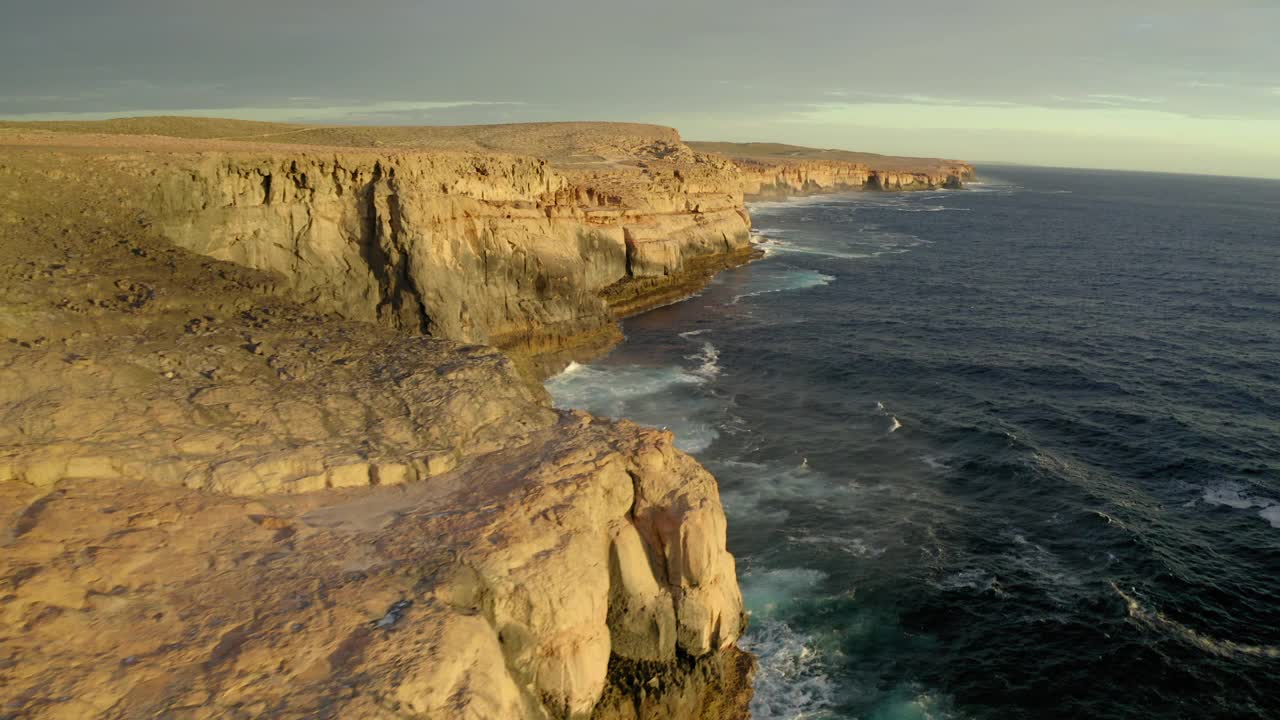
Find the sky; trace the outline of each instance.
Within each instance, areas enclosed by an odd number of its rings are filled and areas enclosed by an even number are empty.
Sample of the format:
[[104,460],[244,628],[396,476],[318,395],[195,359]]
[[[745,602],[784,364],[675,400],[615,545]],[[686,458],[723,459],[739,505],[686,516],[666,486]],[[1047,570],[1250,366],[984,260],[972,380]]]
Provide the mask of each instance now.
[[448,124],[562,120],[626,120],[675,126],[686,139],[779,142],[877,152],[1044,165],[1164,171],[1280,178],[1280,0],[1125,0],[1062,2],[991,0],[885,2],[781,0],[416,0],[0,0],[0,119],[77,119],[152,114],[182,114],[313,123]]

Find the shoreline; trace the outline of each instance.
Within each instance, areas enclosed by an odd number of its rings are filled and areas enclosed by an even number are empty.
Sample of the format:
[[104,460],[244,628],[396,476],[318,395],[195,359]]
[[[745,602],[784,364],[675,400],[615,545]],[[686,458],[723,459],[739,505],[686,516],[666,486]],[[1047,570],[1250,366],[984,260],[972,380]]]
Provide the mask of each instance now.
[[[761,258],[732,161],[691,151],[669,127],[593,123],[515,127],[496,151],[483,146],[491,128],[297,128],[287,145],[232,140],[238,123],[167,119],[37,132],[0,125],[0,187],[10,202],[0,217],[0,297],[8,343],[0,347],[0,373],[13,420],[0,433],[0,512],[26,519],[7,545],[0,572],[36,578],[16,588],[12,633],[29,673],[0,696],[21,698],[21,709],[108,707],[151,714],[195,705],[213,713],[328,707],[358,715],[376,706],[417,714],[443,706],[481,717],[741,716],[750,695],[751,657],[735,646],[745,620],[716,481],[665,432],[552,407],[542,383],[548,350],[589,360],[622,340],[619,320],[688,298],[724,270]],[[585,145],[615,155],[588,170],[506,151],[531,145],[563,158]],[[122,531],[133,541],[73,568],[48,553],[64,545],[115,548]],[[121,650],[127,663],[104,670],[96,644]],[[382,137],[418,144],[395,148],[359,145]],[[113,622],[148,610],[149,623]],[[129,134],[160,129],[196,138]]]

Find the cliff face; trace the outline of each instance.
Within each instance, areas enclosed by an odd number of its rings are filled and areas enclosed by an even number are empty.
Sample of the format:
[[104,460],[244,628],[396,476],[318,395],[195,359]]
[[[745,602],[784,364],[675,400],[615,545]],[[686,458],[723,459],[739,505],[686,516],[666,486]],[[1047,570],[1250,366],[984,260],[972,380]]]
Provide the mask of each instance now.
[[609,173],[559,172],[542,160],[513,156],[446,153],[319,153],[303,151],[288,154],[216,153],[170,161],[157,171],[151,196],[143,205],[150,224],[178,245],[218,259],[281,273],[298,291],[345,316],[461,341],[532,350],[551,349],[585,336],[615,331],[609,309],[601,298],[603,288],[630,280],[678,276],[692,258],[735,252],[748,247],[749,218],[744,210],[737,171],[728,163],[694,155],[678,160],[653,160],[644,167]]
[[957,161],[926,158],[907,158],[764,143],[690,143],[691,147],[727,158],[741,170],[744,195],[749,198],[776,197],[853,190],[904,191],[962,187],[963,182],[975,178],[975,170],[970,164]]
[[775,197],[852,190],[904,191],[960,188],[963,182],[973,177],[972,167],[964,166],[948,167],[915,171],[875,169],[862,164],[831,160],[804,160],[773,163],[748,159],[736,159],[736,163],[742,172],[744,195],[750,198]]
[[[296,280],[197,255],[167,241],[186,220],[220,207],[234,223],[244,207],[277,223],[279,182],[252,204],[252,186],[217,183],[236,190],[177,220],[162,220],[173,206],[139,220],[136,202],[213,178],[179,158],[186,180],[148,156],[13,150],[0,151],[0,333],[0,583],[0,703],[21,717],[539,718],[744,716],[751,662],[733,646],[742,626],[742,606],[715,481],[665,433],[555,410],[498,351],[337,317],[322,306],[349,302],[392,325],[399,314],[361,303],[376,295],[305,288],[325,303],[297,302]],[[336,261],[287,254],[288,261],[338,267]]]

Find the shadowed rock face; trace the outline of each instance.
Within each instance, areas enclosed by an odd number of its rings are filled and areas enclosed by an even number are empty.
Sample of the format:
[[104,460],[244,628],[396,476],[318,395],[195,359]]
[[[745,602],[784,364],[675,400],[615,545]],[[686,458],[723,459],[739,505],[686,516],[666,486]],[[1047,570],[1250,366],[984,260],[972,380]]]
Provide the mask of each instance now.
[[[544,392],[495,349],[406,333],[387,322],[362,322],[331,312],[343,289],[301,288],[289,278],[192,253],[174,245],[159,213],[138,206],[186,184],[201,160],[223,168],[225,155],[195,158],[83,149],[6,149],[0,156],[0,456],[0,707],[18,717],[512,718],[742,716],[751,666],[732,645],[743,627],[741,602],[715,480],[660,432],[551,409]],[[235,215],[235,197],[219,195],[208,206]],[[262,199],[284,189],[274,176]]]

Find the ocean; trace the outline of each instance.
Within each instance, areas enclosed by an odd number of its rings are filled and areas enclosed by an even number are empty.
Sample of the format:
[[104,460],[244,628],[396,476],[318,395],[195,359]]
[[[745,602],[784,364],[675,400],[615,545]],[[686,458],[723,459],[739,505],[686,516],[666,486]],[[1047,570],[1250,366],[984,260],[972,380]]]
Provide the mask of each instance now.
[[1280,718],[1280,182],[1151,174],[994,167],[967,190],[896,194],[856,193],[752,204],[752,216],[768,256],[722,274],[700,295],[626,321],[626,341],[601,360],[571,368],[547,382],[557,404],[666,428],[718,477],[751,625],[741,644],[760,658],[753,717],[767,719],[1048,718]]

